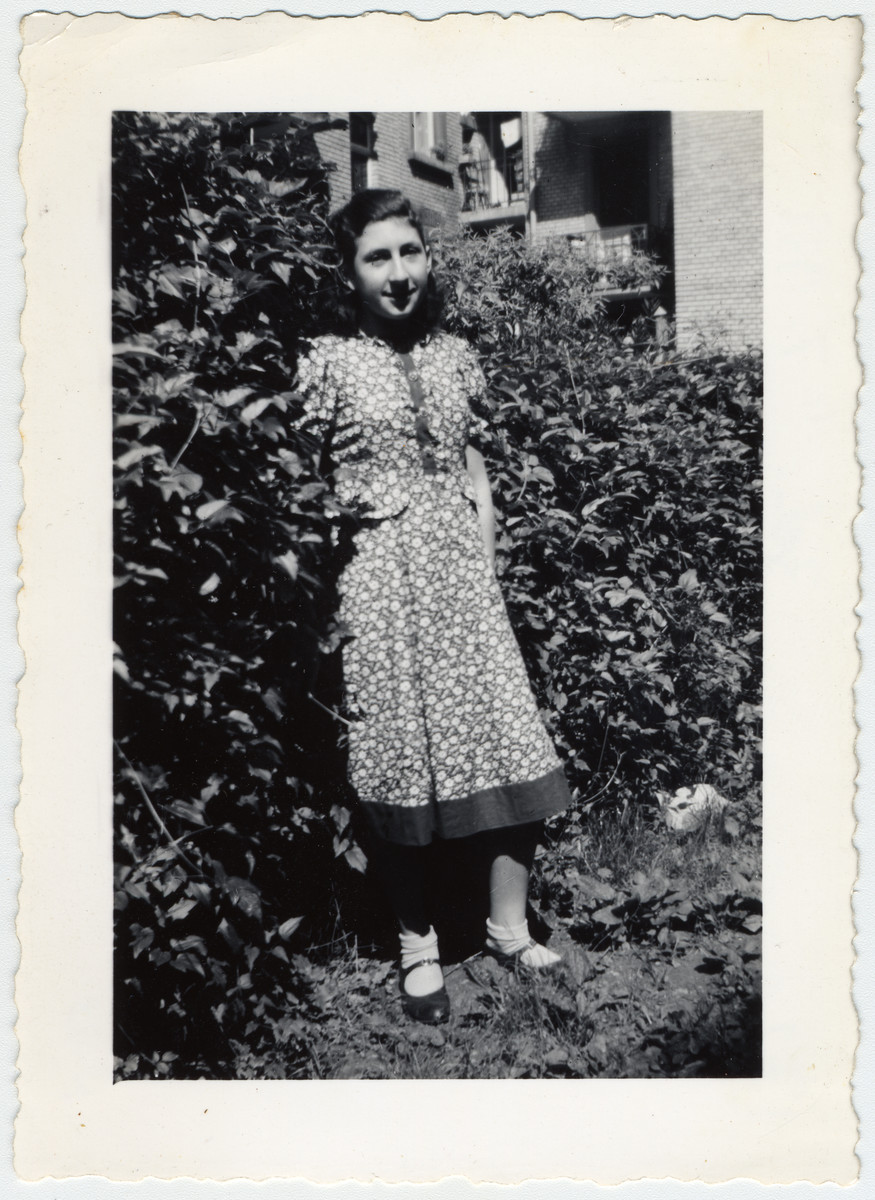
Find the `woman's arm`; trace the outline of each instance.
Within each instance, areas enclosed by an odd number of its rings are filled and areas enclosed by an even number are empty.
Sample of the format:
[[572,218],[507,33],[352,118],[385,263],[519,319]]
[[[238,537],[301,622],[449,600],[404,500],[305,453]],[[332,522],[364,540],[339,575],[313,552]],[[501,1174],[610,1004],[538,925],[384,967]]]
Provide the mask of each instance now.
[[495,521],[490,484],[483,457],[479,451],[469,445],[466,448],[466,466],[474,487],[478,517],[487,558],[494,570],[495,564]]

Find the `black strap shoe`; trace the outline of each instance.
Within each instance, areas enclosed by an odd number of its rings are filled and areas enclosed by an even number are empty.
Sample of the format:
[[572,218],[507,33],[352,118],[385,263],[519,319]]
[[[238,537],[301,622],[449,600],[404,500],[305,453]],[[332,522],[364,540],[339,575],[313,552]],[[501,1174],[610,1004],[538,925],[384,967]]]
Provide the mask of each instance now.
[[426,965],[440,965],[439,960],[432,958],[424,958],[400,970],[399,983],[405,1010],[410,1017],[419,1022],[430,1024],[440,1024],[448,1019],[450,1012],[450,1003],[448,993],[443,985],[436,991],[420,996],[410,995],[404,988],[405,980],[413,970]]

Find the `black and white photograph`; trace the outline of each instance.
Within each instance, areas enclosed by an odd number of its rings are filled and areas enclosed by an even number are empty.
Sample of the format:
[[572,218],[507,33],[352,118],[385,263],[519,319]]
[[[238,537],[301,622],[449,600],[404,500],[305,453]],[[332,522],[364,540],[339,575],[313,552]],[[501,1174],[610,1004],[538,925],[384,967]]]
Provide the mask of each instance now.
[[861,371],[854,345],[859,204],[855,93],[861,39],[858,21],[522,18],[461,14],[428,22],[390,13],[318,20],[275,12],[241,20],[37,13],[23,25],[25,252],[22,560],[19,638],[28,665],[20,688],[22,881],[18,901],[16,1169],[24,1179],[398,1185],[613,1184],[644,1180],[850,1183],[854,1177],[854,719],[857,487],[854,416]]
[[381,112],[338,113],[115,113],[113,125],[113,244],[116,847],[115,1066],[117,1079],[755,1078],[761,1071],[762,118],[760,112]]

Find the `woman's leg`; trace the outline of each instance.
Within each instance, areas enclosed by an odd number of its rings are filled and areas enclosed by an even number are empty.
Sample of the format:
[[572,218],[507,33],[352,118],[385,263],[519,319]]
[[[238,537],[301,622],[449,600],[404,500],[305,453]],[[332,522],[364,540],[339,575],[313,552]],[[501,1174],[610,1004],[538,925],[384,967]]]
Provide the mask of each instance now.
[[559,961],[561,956],[533,941],[529,933],[526,915],[530,874],[537,844],[542,832],[542,822],[536,822],[489,832],[484,835],[489,862],[490,896],[490,914],[487,924],[487,948],[501,955],[517,956],[524,965],[535,968],[549,967]]
[[369,848],[379,872],[392,909],[403,932],[424,935],[428,933],[431,923],[427,915],[424,887],[425,867],[425,847],[395,844],[375,836]]
[[542,829],[541,821],[487,832],[484,836],[489,863],[490,919],[497,924],[505,926],[517,926],[526,920],[529,879],[536,848]]
[[[425,867],[425,847],[399,845],[375,837],[371,848],[372,854],[400,928],[401,962],[402,972],[409,971],[403,978],[403,988],[408,996],[421,997],[440,991],[443,986],[443,976],[437,961],[439,956],[437,937],[427,914],[424,885]],[[425,959],[429,961],[420,966],[415,965]]]

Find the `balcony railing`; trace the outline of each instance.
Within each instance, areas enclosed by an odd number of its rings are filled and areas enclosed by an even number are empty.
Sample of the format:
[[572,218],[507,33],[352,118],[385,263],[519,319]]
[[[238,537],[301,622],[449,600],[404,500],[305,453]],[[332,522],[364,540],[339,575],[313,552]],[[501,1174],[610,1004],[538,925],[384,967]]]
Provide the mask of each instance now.
[[571,249],[585,255],[596,264],[615,266],[630,262],[635,251],[647,251],[649,244],[649,226],[645,224],[630,224],[626,225],[611,226],[568,236]]
[[464,156],[460,162],[459,169],[463,187],[462,212],[477,212],[506,207],[525,198],[523,158],[522,146],[502,152],[498,158],[485,154]]

